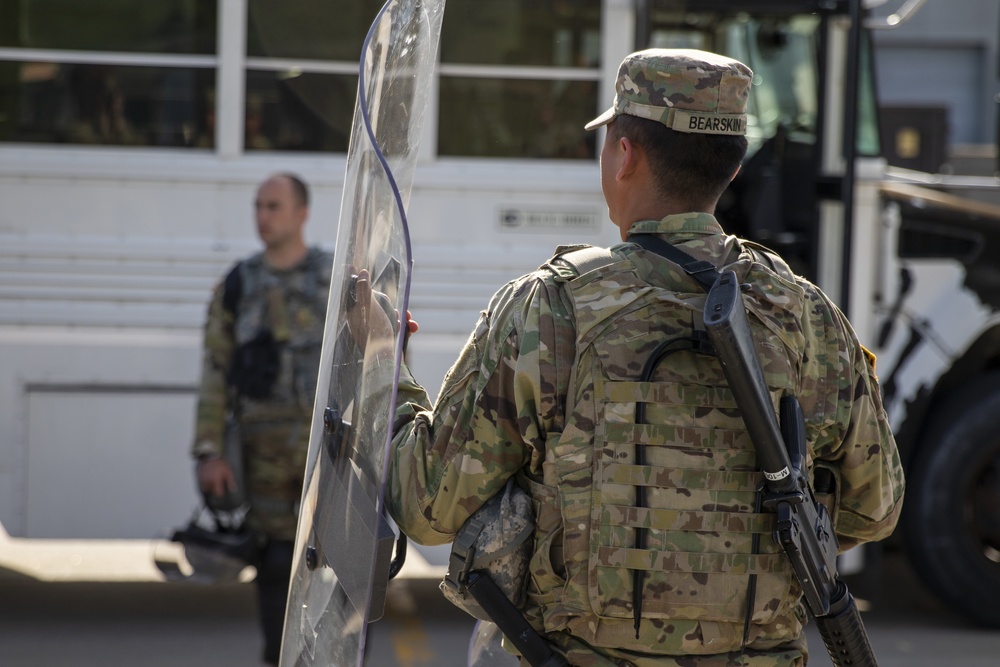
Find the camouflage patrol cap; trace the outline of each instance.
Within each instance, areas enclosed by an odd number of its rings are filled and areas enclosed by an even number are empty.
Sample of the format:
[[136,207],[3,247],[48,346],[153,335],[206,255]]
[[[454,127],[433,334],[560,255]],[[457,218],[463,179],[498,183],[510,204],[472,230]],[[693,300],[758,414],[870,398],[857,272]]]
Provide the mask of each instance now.
[[584,127],[588,131],[609,123],[617,116],[625,114],[660,122],[678,132],[739,135],[746,134],[746,108],[752,73],[747,66],[731,58],[704,51],[689,49],[649,49],[631,54],[622,61],[615,85],[616,93],[613,106]]

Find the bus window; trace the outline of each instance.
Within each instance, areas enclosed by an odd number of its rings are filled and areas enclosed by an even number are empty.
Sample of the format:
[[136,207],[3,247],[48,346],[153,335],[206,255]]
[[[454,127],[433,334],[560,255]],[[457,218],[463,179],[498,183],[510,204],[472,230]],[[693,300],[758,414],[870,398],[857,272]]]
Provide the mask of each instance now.
[[313,0],[247,0],[247,69],[245,83],[244,148],[247,152],[280,151],[347,152],[356,97],[358,63],[365,37],[384,0],[340,0],[318,4]]
[[[283,0],[245,0],[235,3],[184,0],[138,3],[133,0],[15,0],[0,2],[0,142],[155,147],[182,147],[223,151],[230,157],[247,152],[286,151],[345,152],[352,123],[357,84],[357,68],[364,37],[384,0]],[[451,5],[444,16],[437,111],[437,154],[442,157],[547,158],[593,161],[596,157],[595,135],[582,127],[600,111],[601,0],[492,0]],[[220,20],[230,20],[228,11],[244,22],[246,33],[236,40],[228,30],[216,35]],[[241,121],[245,130],[242,144],[228,132]],[[217,94],[243,96],[238,100],[217,100]],[[241,64],[242,72],[225,64]]]
[[282,70],[248,70],[246,76],[246,95],[244,129],[246,151],[251,152],[268,150],[346,152],[350,135],[356,95],[358,78],[356,74],[335,74],[304,72],[295,67]]
[[339,61],[352,64],[355,72],[365,37],[374,19],[383,5],[385,0],[336,0],[325,2],[310,0],[248,0],[247,56],[251,58],[274,58],[321,61]]
[[214,81],[214,70],[165,67],[141,67],[78,63],[0,61],[0,141],[33,143],[132,146],[191,146],[211,109],[206,107]]
[[184,0],[138,3],[131,0],[15,0],[0,2],[0,142],[95,144],[126,146],[189,146],[208,112],[203,105],[214,82],[214,53],[216,49],[216,8],[214,3],[194,3]]
[[583,126],[596,115],[594,110],[597,105],[596,83],[588,81],[521,79],[488,79],[451,76],[440,81],[439,133],[438,152],[442,156],[510,157],[588,159],[595,158],[594,133],[584,132]]
[[496,0],[486,3],[454,3],[448,7],[442,26],[438,137],[438,155],[447,156],[563,158],[593,160],[596,155],[593,133],[584,132],[583,126],[599,112],[597,95],[600,61],[601,0],[568,0],[541,2],[534,0]]
[[216,50],[216,7],[214,2],[191,2],[187,0],[158,0],[154,2],[137,2],[133,0],[4,0],[0,5],[0,47],[52,50],[179,54],[214,54]]

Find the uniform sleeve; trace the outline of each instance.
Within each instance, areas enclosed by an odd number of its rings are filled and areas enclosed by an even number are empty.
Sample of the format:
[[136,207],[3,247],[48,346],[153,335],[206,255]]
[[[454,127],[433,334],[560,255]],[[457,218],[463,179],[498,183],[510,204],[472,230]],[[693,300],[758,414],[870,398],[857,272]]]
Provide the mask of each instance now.
[[814,304],[813,319],[822,319],[822,325],[816,327],[818,344],[808,357],[823,367],[824,371],[808,372],[809,376],[819,378],[827,403],[823,409],[825,416],[810,439],[814,444],[814,463],[832,471],[837,482],[836,492],[835,527],[842,551],[864,542],[884,539],[893,531],[899,518],[904,491],[904,477],[900,457],[881,399],[874,358],[859,342],[850,324],[834,305],[822,297]]
[[221,456],[229,400],[227,393],[228,389],[226,379],[235,345],[233,328],[234,324],[232,313],[223,306],[224,285],[220,283],[215,289],[209,305],[204,332],[201,379],[197,401],[194,443],[191,452],[194,458],[202,455]]
[[416,410],[421,392],[400,385],[400,395],[413,397],[417,400],[398,401],[397,422],[406,421],[408,411],[416,415],[410,422],[400,427],[394,438],[389,470],[389,510],[397,524],[417,543],[438,544],[449,542],[468,517],[503,487],[508,477],[540,460],[546,434],[555,427],[550,421],[556,411],[550,391],[544,391],[540,376],[550,365],[539,360],[539,318],[548,321],[548,298],[539,281],[523,280],[508,284],[495,295],[445,379],[433,409]]

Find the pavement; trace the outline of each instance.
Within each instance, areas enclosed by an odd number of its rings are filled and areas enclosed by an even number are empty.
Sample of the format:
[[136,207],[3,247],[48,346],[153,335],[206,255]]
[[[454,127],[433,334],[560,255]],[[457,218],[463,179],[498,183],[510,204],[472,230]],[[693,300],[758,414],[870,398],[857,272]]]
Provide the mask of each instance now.
[[[0,667],[253,667],[261,665],[254,586],[246,583],[215,585],[164,582],[153,562],[153,552],[173,545],[159,540],[27,540],[8,537],[0,528]],[[939,603],[925,589],[902,555],[887,554],[871,596],[852,581],[851,588],[860,599],[865,625],[882,667],[939,667],[946,664],[967,667],[994,667],[1000,663],[1000,631],[974,627]],[[403,572],[389,586],[385,617],[369,627],[367,667],[464,667],[473,620],[447,602],[436,588],[444,571],[411,548]],[[826,667],[832,664],[812,623],[807,630],[811,652],[809,667]]]
[[[104,667],[109,666],[166,667],[252,667],[260,665],[261,637],[258,629],[252,567],[243,573],[242,583],[208,585],[188,582],[166,582],[154,563],[154,556],[178,556],[181,548],[166,540],[69,540],[12,538],[0,527],[0,667]],[[446,568],[431,563],[411,546],[403,569],[390,586],[384,618],[370,626],[366,664],[389,667],[464,667],[466,648],[474,621],[447,602],[436,588]],[[429,556],[438,561],[440,555],[432,551]]]
[[[28,577],[41,582],[163,582],[163,577],[154,563],[154,556],[178,559],[182,553],[180,546],[164,539],[93,540],[29,539],[11,537],[0,523],[0,582],[11,578]],[[430,552],[430,561],[412,546],[408,551],[405,565],[398,578],[441,578],[445,572],[444,561],[440,548]],[[244,576],[246,581],[251,581],[254,573],[250,569]]]

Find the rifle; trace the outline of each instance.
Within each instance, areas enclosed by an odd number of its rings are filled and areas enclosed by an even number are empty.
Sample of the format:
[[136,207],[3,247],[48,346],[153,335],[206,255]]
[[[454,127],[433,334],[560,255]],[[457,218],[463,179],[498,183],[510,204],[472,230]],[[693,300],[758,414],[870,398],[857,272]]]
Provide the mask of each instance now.
[[830,516],[825,507],[817,502],[804,469],[806,445],[804,417],[798,401],[794,396],[782,396],[779,407],[781,421],[779,426],[749,328],[739,283],[733,270],[721,274],[709,291],[704,311],[706,330],[718,356],[759,458],[765,478],[764,506],[773,509],[779,517],[773,536],[788,556],[803,592],[807,607],[814,619],[834,665],[838,667],[849,665],[878,667],[854,598],[837,575],[837,542]]
[[466,587],[469,592],[500,630],[515,646],[531,667],[564,667],[568,664],[564,658],[554,650],[528,622],[523,615],[506,596],[486,571],[472,571],[468,576]]

